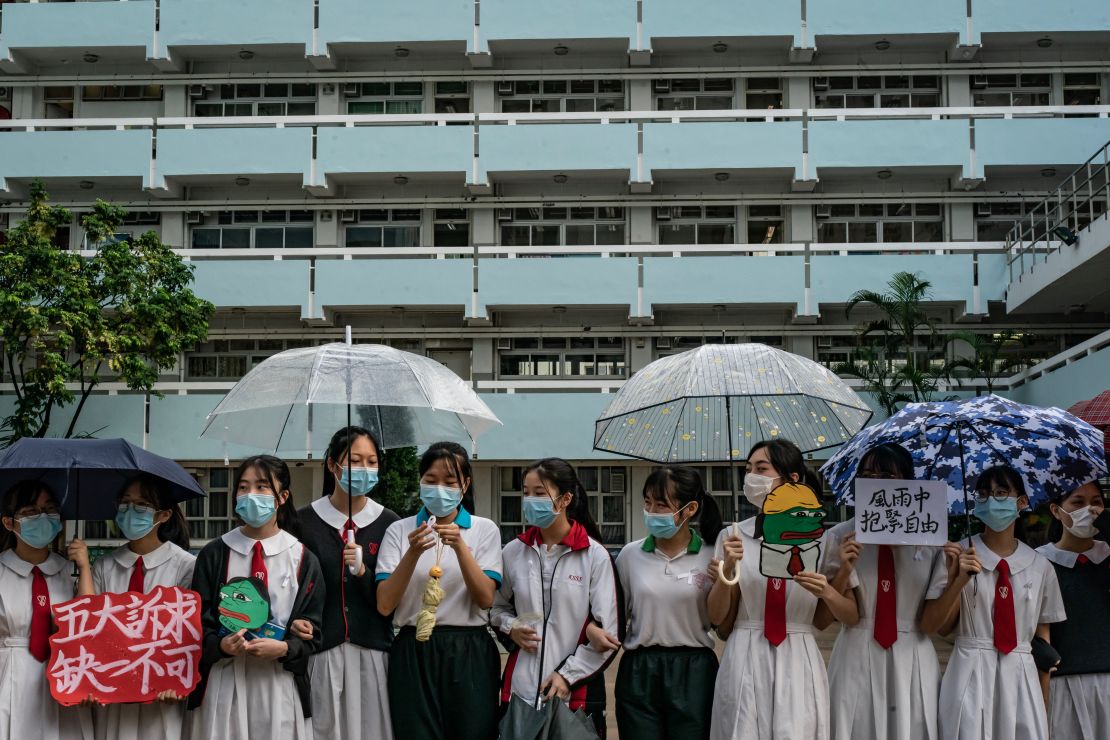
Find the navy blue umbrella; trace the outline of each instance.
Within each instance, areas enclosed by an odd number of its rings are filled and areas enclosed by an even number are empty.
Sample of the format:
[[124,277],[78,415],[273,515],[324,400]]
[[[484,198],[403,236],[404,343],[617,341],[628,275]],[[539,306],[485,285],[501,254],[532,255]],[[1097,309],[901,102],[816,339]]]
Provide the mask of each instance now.
[[153,476],[163,482],[171,500],[178,502],[206,495],[193,477],[175,461],[153,454],[122,439],[76,439],[22,438],[10,446],[0,457],[0,492],[6,491],[13,485],[27,479],[38,481],[50,487],[56,496],[64,519],[108,520],[116,517],[117,497],[123,488],[141,474]]

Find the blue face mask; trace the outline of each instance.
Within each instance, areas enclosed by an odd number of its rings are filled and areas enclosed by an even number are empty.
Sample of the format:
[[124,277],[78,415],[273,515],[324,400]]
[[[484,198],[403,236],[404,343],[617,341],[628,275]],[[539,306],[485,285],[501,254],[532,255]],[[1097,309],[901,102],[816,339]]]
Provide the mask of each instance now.
[[530,525],[545,528],[551,524],[558,516],[554,509],[554,502],[547,496],[524,496],[522,501],[524,521]]
[[989,528],[994,531],[999,532],[1006,530],[1018,517],[1017,499],[1013,498],[1007,498],[1001,501],[989,496],[985,501],[976,503],[973,514]]
[[650,513],[645,509],[643,513],[645,526],[649,534],[658,539],[670,539],[678,533],[681,525],[675,523],[674,519],[676,514],[681,513],[682,509],[677,512],[671,513],[658,514]]
[[439,485],[431,485],[421,484],[419,496],[426,509],[433,515],[437,517],[448,516],[459,507],[462,497],[462,490]]
[[45,548],[58,536],[62,528],[61,518],[59,514],[39,514],[24,517],[19,520],[19,530],[16,535],[32,548]]
[[136,540],[140,539],[150,532],[154,527],[155,510],[150,507],[133,504],[124,504],[119,506],[115,521],[125,538],[129,540]]
[[377,485],[379,481],[379,473],[378,468],[354,468],[344,467],[338,482],[341,487],[353,496],[364,496],[369,494]]
[[236,514],[249,526],[256,528],[261,527],[270,521],[275,515],[277,506],[275,496],[267,493],[251,493],[237,496],[235,507]]

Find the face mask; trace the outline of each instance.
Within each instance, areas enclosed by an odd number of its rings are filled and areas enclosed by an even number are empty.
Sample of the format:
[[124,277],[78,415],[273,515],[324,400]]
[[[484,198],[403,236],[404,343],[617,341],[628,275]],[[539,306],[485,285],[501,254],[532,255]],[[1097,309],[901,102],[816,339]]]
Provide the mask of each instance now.
[[136,540],[140,539],[150,532],[154,527],[155,510],[150,507],[131,504],[124,504],[119,506],[115,521],[125,538],[129,540]]
[[763,504],[765,499],[773,489],[775,481],[779,479],[778,477],[770,477],[753,473],[749,473],[744,476],[743,492],[748,501],[758,509],[762,509]]
[[1071,526],[1064,525],[1065,529],[1074,536],[1083,539],[1093,538],[1097,531],[1093,523],[1095,517],[1091,510],[1091,506],[1086,506],[1071,512],[1066,512],[1070,517],[1072,522]]
[[355,468],[343,467],[339,481],[339,485],[353,496],[365,496],[376,487],[379,481],[378,468]]
[[19,529],[16,533],[19,538],[32,548],[45,548],[58,536],[62,528],[60,514],[39,514],[25,517],[19,520]]
[[439,517],[448,516],[459,507],[462,497],[462,490],[439,485],[429,485],[421,484],[419,496],[424,506],[432,515]]
[[674,513],[658,514],[649,513],[645,508],[643,515],[645,526],[649,534],[658,539],[669,539],[677,534],[681,525],[675,523],[674,518],[676,514],[680,514],[685,507]]
[[530,525],[545,528],[551,524],[557,517],[552,500],[546,496],[526,496],[522,498],[524,521]]
[[973,514],[989,528],[994,531],[999,532],[1006,530],[1018,517],[1017,499],[1013,498],[1007,498],[1001,501],[989,496],[985,502],[976,504]]
[[252,494],[239,495],[236,500],[235,509],[236,514],[249,526],[256,528],[261,527],[270,521],[275,515],[277,506],[275,496],[268,494]]

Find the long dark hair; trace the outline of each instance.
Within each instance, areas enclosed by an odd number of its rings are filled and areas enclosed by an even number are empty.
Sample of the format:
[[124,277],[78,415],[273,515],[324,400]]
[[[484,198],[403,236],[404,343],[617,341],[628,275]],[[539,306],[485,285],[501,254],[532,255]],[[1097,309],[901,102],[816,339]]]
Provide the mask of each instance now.
[[[45,491],[57,503],[57,498],[51,488],[39,481],[31,480],[24,480],[13,485],[6,491],[0,504],[0,516],[14,518],[17,512],[27,506],[33,505],[41,493]],[[0,552],[16,547],[17,537],[15,532],[4,527],[0,527]]]
[[291,490],[291,474],[288,465],[281,459],[272,455],[256,455],[246,459],[239,465],[234,474],[232,492],[233,496],[237,496],[239,485],[246,471],[252,468],[259,470],[270,480],[275,496],[282,491],[290,491],[284,503],[277,507],[276,517],[279,528],[288,532],[299,538],[300,534],[300,525]]
[[344,426],[334,433],[325,451],[325,473],[322,488],[322,497],[330,497],[335,490],[336,484],[334,476],[327,467],[327,461],[335,462],[338,466],[358,438],[363,437],[367,438],[373,446],[378,460],[379,482],[373,492],[376,498],[380,498],[385,486],[385,455],[380,443],[375,434],[368,429],[360,426]]
[[643,499],[674,506],[677,510],[693,502],[698,503],[698,513],[694,519],[701,539],[711,545],[715,542],[724,525],[719,506],[715,498],[707,494],[701,476],[695,469],[685,466],[669,465],[658,468],[649,475],[643,487]]
[[857,467],[857,476],[860,470],[870,469],[905,480],[911,480],[914,476],[914,468],[912,456],[903,446],[895,443],[884,443],[871,448],[863,455]]
[[[762,440],[753,445],[748,457],[758,450],[765,449],[769,460],[774,468],[783,478],[783,483],[791,481],[791,474],[795,474],[799,477],[797,482],[812,488],[819,500],[822,500],[823,486],[820,476],[806,465],[801,451],[795,443],[783,438],[776,438],[769,440]],[[756,516],[755,527],[755,537],[762,537],[764,515],[761,510]]]
[[469,513],[474,514],[473,487],[473,474],[468,452],[463,446],[457,443],[448,441],[442,441],[431,444],[421,457],[418,468],[418,473],[421,478],[438,460],[443,460],[461,485],[464,479],[468,482],[462,493],[462,500],[461,504]]
[[160,479],[150,475],[143,474],[126,485],[121,491],[117,498],[118,502],[130,486],[137,482],[140,488],[140,493],[143,499],[151,503],[157,511],[168,510],[172,513],[169,519],[157,526],[158,538],[161,542],[170,542],[187,551],[190,546],[190,536],[188,524],[178,504],[170,500],[168,490],[164,483]]
[[555,487],[560,495],[564,493],[572,493],[572,499],[566,510],[567,517],[572,522],[576,522],[584,527],[588,535],[599,543],[603,542],[600,530],[590,514],[587,493],[578,478],[575,469],[567,462],[560,458],[545,458],[532,463],[524,469],[522,477],[534,471],[542,481]]

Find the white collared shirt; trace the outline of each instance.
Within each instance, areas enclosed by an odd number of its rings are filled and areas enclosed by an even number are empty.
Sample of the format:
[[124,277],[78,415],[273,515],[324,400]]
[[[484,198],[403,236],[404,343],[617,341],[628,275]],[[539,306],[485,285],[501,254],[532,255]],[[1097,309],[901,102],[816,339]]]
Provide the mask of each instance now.
[[[334,528],[342,535],[348,520],[348,512],[337,510],[328,497],[325,496],[317,499],[311,503],[312,508],[325,523]],[[368,526],[378,519],[384,510],[384,506],[377,502],[367,497],[366,502],[362,509],[351,517],[355,526],[360,529]]]
[[1080,554],[1095,564],[1101,564],[1110,554],[1110,544],[1100,540],[1093,540],[1091,547],[1083,553],[1079,553],[1061,549],[1053,543],[1049,543],[1037,548],[1037,552],[1052,562],[1067,568],[1074,568]]
[[[196,557],[171,542],[164,542],[152,552],[143,556],[144,582],[144,593],[160,586],[176,586],[187,590],[190,586]],[[131,550],[127,544],[99,558],[92,566],[94,588],[97,593],[122,593],[128,591],[132,572],[139,556]]]
[[255,542],[262,542],[264,562],[267,570],[267,579],[271,613],[270,621],[286,627],[299,589],[297,576],[305,548],[297,538],[283,530],[266,539],[258,540],[247,537],[240,528],[235,528],[221,537],[230,550],[227,578],[250,577],[252,555]]

